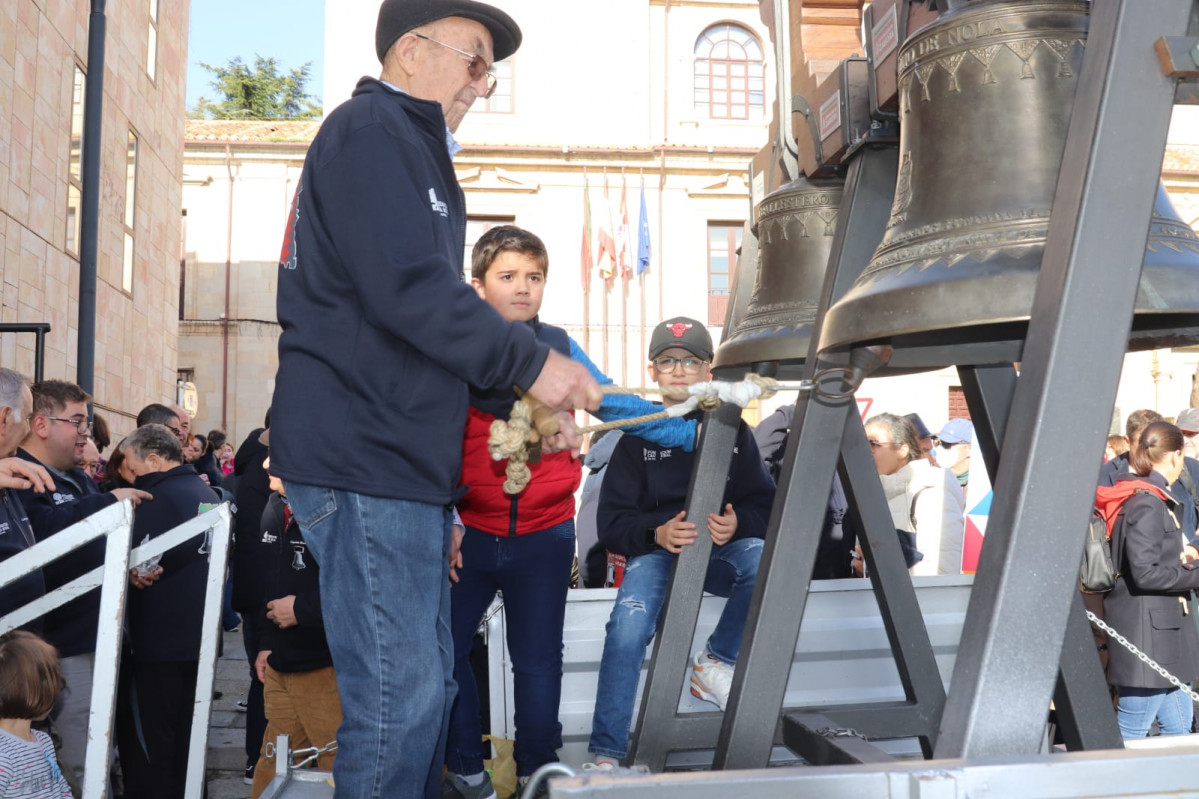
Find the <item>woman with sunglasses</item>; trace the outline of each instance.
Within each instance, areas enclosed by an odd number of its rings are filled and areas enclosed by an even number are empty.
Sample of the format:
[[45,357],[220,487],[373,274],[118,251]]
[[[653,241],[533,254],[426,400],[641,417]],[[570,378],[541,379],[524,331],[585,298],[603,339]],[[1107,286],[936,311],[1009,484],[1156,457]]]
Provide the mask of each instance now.
[[899,530],[915,534],[915,549],[924,556],[910,570],[916,575],[960,574],[965,522],[965,500],[953,472],[932,465],[922,454],[916,430],[908,419],[884,412],[867,420],[865,430],[887,499],[895,527]]

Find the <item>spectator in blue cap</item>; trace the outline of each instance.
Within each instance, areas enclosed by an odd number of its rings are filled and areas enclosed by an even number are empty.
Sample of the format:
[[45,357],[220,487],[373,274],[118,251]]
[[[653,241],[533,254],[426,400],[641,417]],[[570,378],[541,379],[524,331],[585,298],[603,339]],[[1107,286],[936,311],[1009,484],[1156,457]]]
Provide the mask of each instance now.
[[974,430],[970,419],[956,418],[948,421],[937,436],[940,442],[935,461],[942,467],[952,471],[963,488],[968,484],[970,461],[970,448]]

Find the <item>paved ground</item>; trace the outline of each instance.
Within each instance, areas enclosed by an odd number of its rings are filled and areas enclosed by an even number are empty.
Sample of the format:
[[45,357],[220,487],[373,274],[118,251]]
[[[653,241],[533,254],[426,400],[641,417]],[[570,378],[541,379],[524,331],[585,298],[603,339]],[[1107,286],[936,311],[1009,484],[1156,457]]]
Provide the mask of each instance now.
[[234,702],[245,699],[249,683],[249,673],[240,631],[224,635],[224,655],[218,662],[214,687],[223,696],[214,702],[210,721],[207,759],[208,799],[248,799],[251,787],[243,783],[245,761],[244,743],[245,714],[234,710]]

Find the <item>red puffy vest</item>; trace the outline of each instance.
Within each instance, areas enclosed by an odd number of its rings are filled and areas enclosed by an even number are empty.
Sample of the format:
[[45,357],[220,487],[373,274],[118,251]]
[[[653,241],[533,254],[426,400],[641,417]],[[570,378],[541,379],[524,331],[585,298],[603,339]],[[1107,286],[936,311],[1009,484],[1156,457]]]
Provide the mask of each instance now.
[[456,505],[465,525],[496,535],[520,535],[543,530],[574,518],[575,514],[575,493],[581,481],[581,464],[569,451],[543,454],[539,463],[529,465],[531,476],[529,484],[518,495],[510,496],[502,491],[507,460],[494,461],[488,450],[489,428],[496,417],[471,407],[468,414],[463,444],[462,485],[469,489]]

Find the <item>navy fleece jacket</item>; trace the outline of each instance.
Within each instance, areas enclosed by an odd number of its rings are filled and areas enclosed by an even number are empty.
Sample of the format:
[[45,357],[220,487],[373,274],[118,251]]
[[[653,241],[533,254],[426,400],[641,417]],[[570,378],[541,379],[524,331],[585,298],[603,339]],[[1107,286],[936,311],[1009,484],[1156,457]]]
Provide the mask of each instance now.
[[[608,463],[601,489],[597,513],[598,540],[606,550],[629,557],[643,555],[655,549],[654,530],[684,509],[696,454],[681,447],[666,448],[626,433],[619,440]],[[764,537],[774,498],[775,484],[767,472],[749,427],[740,422],[721,507],[730,502],[738,519],[734,538]],[[700,420],[702,412],[694,411],[683,418]],[[706,520],[693,520],[699,530],[706,530]]]
[[[52,472],[56,485],[56,491],[39,493],[29,489],[21,490],[18,494],[36,538],[40,542],[117,501],[113,495],[100,493],[93,480],[78,468],[65,472]],[[47,614],[43,621],[45,639],[57,648],[62,658],[94,652],[98,625],[100,598],[100,590],[92,590]],[[106,546],[104,538],[98,538],[45,566],[44,573],[46,591],[53,590],[104,564]],[[17,457],[46,466],[23,449],[18,449]]]
[[282,329],[272,415],[271,447],[272,471],[285,480],[376,496],[447,505],[455,498],[470,384],[482,388],[531,386],[549,354],[527,325],[507,323],[462,280],[466,217],[464,197],[447,151],[444,118],[439,104],[411,97],[370,78],[361,80],[352,98],[329,114],[308,151],[288,223],[280,265],[276,308]]

